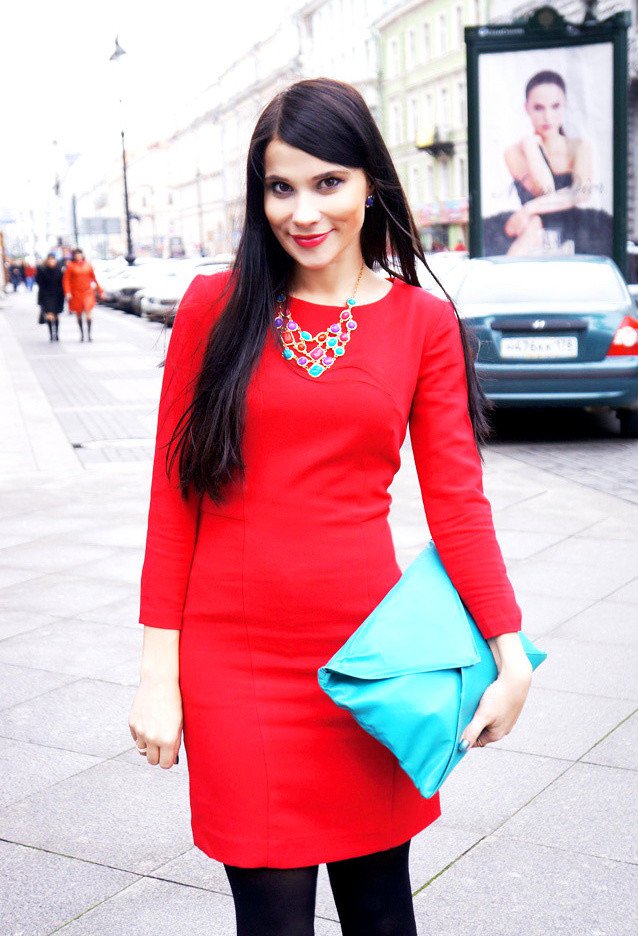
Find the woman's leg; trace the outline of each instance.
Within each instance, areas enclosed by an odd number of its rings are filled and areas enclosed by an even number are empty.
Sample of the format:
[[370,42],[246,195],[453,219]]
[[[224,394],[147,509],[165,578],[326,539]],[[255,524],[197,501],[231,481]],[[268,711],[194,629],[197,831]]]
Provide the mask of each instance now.
[[83,312],[82,311],[75,313],[76,315],[81,335],[80,340],[84,342],[84,332],[82,318]]
[[359,857],[328,863],[327,869],[344,936],[417,936],[409,872],[409,855],[410,839],[403,844],[390,849]]
[[54,324],[53,326],[54,318],[53,313],[45,313],[45,316],[51,341],[55,340],[54,333]]
[[59,341],[59,317],[58,313],[54,313],[53,324],[54,340]]
[[314,936],[314,918],[318,865],[296,868],[247,868],[225,865],[234,900],[237,926],[237,936]]
[[88,336],[88,340],[92,342],[91,331],[91,323],[92,325],[91,312],[87,310],[86,315],[87,326]]

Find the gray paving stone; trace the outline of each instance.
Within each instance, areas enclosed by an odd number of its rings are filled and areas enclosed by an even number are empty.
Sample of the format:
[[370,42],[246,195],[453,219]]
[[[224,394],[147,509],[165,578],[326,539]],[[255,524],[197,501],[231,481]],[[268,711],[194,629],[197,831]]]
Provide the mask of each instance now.
[[143,550],[139,548],[120,547],[117,551],[102,559],[89,561],[76,566],[77,573],[83,577],[98,578],[106,577],[135,586],[139,585],[144,555]]
[[[564,539],[560,542],[545,548],[542,553],[542,560],[560,564],[570,564],[579,563],[588,567],[601,565],[601,544],[598,538],[588,536],[582,534]],[[605,544],[605,565],[609,565],[620,573],[627,573],[627,580],[630,580],[636,569],[636,557],[634,549],[628,549],[626,543],[622,541],[611,541]]]
[[0,640],[53,622],[59,618],[52,614],[19,609],[8,609],[4,608],[0,614]]
[[161,865],[149,873],[150,876],[178,883],[192,886],[228,895],[232,893],[224,867],[222,863],[211,858],[197,847],[193,846],[180,855]]
[[638,604],[638,577],[636,577],[613,593],[609,597],[610,601],[626,602],[629,603]]
[[506,563],[511,559],[526,559],[541,552],[549,546],[562,540],[564,535],[559,532],[537,531],[502,530],[497,528],[497,538]]
[[539,557],[535,557],[521,562],[509,562],[508,571],[515,590],[519,588],[549,596],[598,599],[606,597],[631,580],[636,570],[627,566],[617,567],[610,564],[598,563],[585,564],[578,562],[553,562]]
[[137,631],[130,627],[121,627],[116,623],[104,624],[92,621],[74,619],[63,619],[0,641],[0,661],[17,665],[28,666],[72,675],[100,677],[105,670],[141,652],[143,630],[139,624]]
[[607,599],[596,603],[556,627],[552,632],[552,637],[572,637],[582,641],[590,641],[606,645],[613,644],[627,645],[638,643],[638,610],[635,605],[618,602]]
[[37,568],[32,567],[28,568],[23,567],[19,568],[6,565],[0,568],[0,589],[15,585],[23,585],[26,589],[30,580],[36,579],[42,575],[42,571]]
[[133,688],[110,682],[87,679],[79,679],[0,712],[0,736],[100,757],[110,757],[123,752],[134,744],[128,725],[128,716],[134,695]]
[[96,864],[0,841],[0,932],[5,936],[47,936],[63,924],[127,887],[137,879],[135,875]]
[[592,599],[573,596],[568,597],[539,594],[526,591],[524,587],[516,587],[515,592],[516,599],[522,611],[522,628],[531,639],[533,635],[543,635],[553,630],[557,625],[593,604]]
[[13,547],[5,552],[0,553],[0,561],[2,569],[30,569],[40,575],[65,569],[77,568],[80,562],[86,563],[99,561],[113,555],[114,549],[103,546],[85,544],[79,556],[77,539],[71,537],[67,540],[61,537],[43,537]]
[[638,833],[635,805],[638,795],[638,778],[633,771],[581,762],[575,764],[561,777],[503,825],[500,831],[509,837],[619,861],[638,862]]
[[148,766],[146,771],[118,761],[106,761],[56,784],[47,790],[33,794],[0,811],[0,838],[140,874],[148,873],[192,845],[187,783],[161,768]]
[[605,541],[614,540],[622,540],[635,543],[638,542],[638,528],[635,522],[635,516],[634,512],[630,511],[628,516],[611,516],[599,521],[591,526],[582,534],[578,533],[577,536],[585,535],[588,538],[594,538]]
[[633,701],[599,696],[594,707],[591,696],[580,693],[541,688],[533,684],[519,718],[510,734],[490,745],[492,749],[503,749],[569,760],[577,760],[627,716],[636,707]]
[[113,623],[122,626],[132,627],[138,630],[143,626],[138,622],[140,607],[139,582],[138,587],[124,598],[90,609],[81,612],[78,616],[80,620],[109,624]]
[[512,841],[495,834],[479,844],[414,898],[418,932],[424,936],[557,936],[632,936],[635,932],[635,894],[638,881],[635,866],[527,843]]
[[137,688],[139,686],[140,666],[140,653],[136,656],[115,665],[104,670],[100,678],[105,681],[116,683]]
[[603,647],[599,644],[565,637],[544,636],[542,648],[549,656],[534,673],[533,679],[536,686],[545,688],[558,689],[588,694],[592,696],[606,696],[619,699],[638,699],[638,683],[636,679],[638,651],[635,646],[608,644]]
[[127,596],[132,590],[130,585],[105,578],[81,578],[73,573],[59,572],[33,579],[28,590],[21,585],[15,585],[0,590],[0,609],[31,610],[47,612],[71,616],[88,609],[97,607],[115,599]]
[[584,761],[638,771],[638,717],[635,713],[631,718],[627,719],[583,757]]
[[492,832],[569,767],[568,761],[536,756],[502,749],[497,751],[490,746],[483,749],[476,748],[471,750],[466,757],[447,778],[440,792],[441,812],[447,826],[458,829],[485,834]]
[[5,709],[24,701],[46,693],[50,690],[66,684],[75,680],[74,676],[3,663],[0,663],[0,710]]
[[60,750],[53,751],[49,748],[39,745],[0,737],[0,808],[11,804],[35,792],[42,790],[64,778],[95,765],[99,761],[96,757]]

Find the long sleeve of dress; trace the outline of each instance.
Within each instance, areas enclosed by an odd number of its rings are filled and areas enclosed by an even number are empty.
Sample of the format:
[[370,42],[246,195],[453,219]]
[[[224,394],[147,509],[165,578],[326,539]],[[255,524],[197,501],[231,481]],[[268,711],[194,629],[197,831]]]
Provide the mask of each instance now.
[[210,328],[211,281],[217,277],[198,276],[190,285],[179,306],[173,326],[163,374],[158,414],[156,441],[152,474],[145,554],[141,577],[139,623],[149,626],[181,630],[183,610],[196,538],[200,498],[190,489],[187,502],[181,496],[178,481],[178,457],[172,462],[170,477],[166,469],[166,448],[181,416],[192,399],[193,385],[200,369]]
[[425,340],[418,379],[409,419],[411,442],[429,529],[442,561],[462,600],[485,638],[521,630],[521,611],[516,601],[494,530],[491,506],[483,490],[481,460],[475,444],[468,408],[468,390],[459,324],[451,304],[445,301]]

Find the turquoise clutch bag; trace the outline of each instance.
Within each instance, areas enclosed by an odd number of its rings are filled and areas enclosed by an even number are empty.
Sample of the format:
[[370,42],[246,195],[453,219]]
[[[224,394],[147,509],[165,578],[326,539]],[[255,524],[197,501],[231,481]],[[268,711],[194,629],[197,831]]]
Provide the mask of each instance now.
[[[392,589],[331,659],[317,671],[319,684],[338,706],[348,711],[365,730],[391,750],[423,796],[432,797],[465,754],[457,749],[461,734],[474,715],[485,689],[497,678],[498,672],[491,649],[461,600],[442,563],[432,541],[408,567]],[[537,648],[522,632],[517,632],[534,670],[548,655]]]

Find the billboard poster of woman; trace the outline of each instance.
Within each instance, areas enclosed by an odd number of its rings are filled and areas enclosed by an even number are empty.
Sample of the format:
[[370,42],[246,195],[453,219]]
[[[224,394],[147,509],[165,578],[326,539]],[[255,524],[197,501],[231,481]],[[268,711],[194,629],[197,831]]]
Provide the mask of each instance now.
[[574,46],[494,52],[480,55],[478,64],[479,134],[481,203],[483,255],[591,254],[613,256],[613,205],[614,201],[613,42]]

